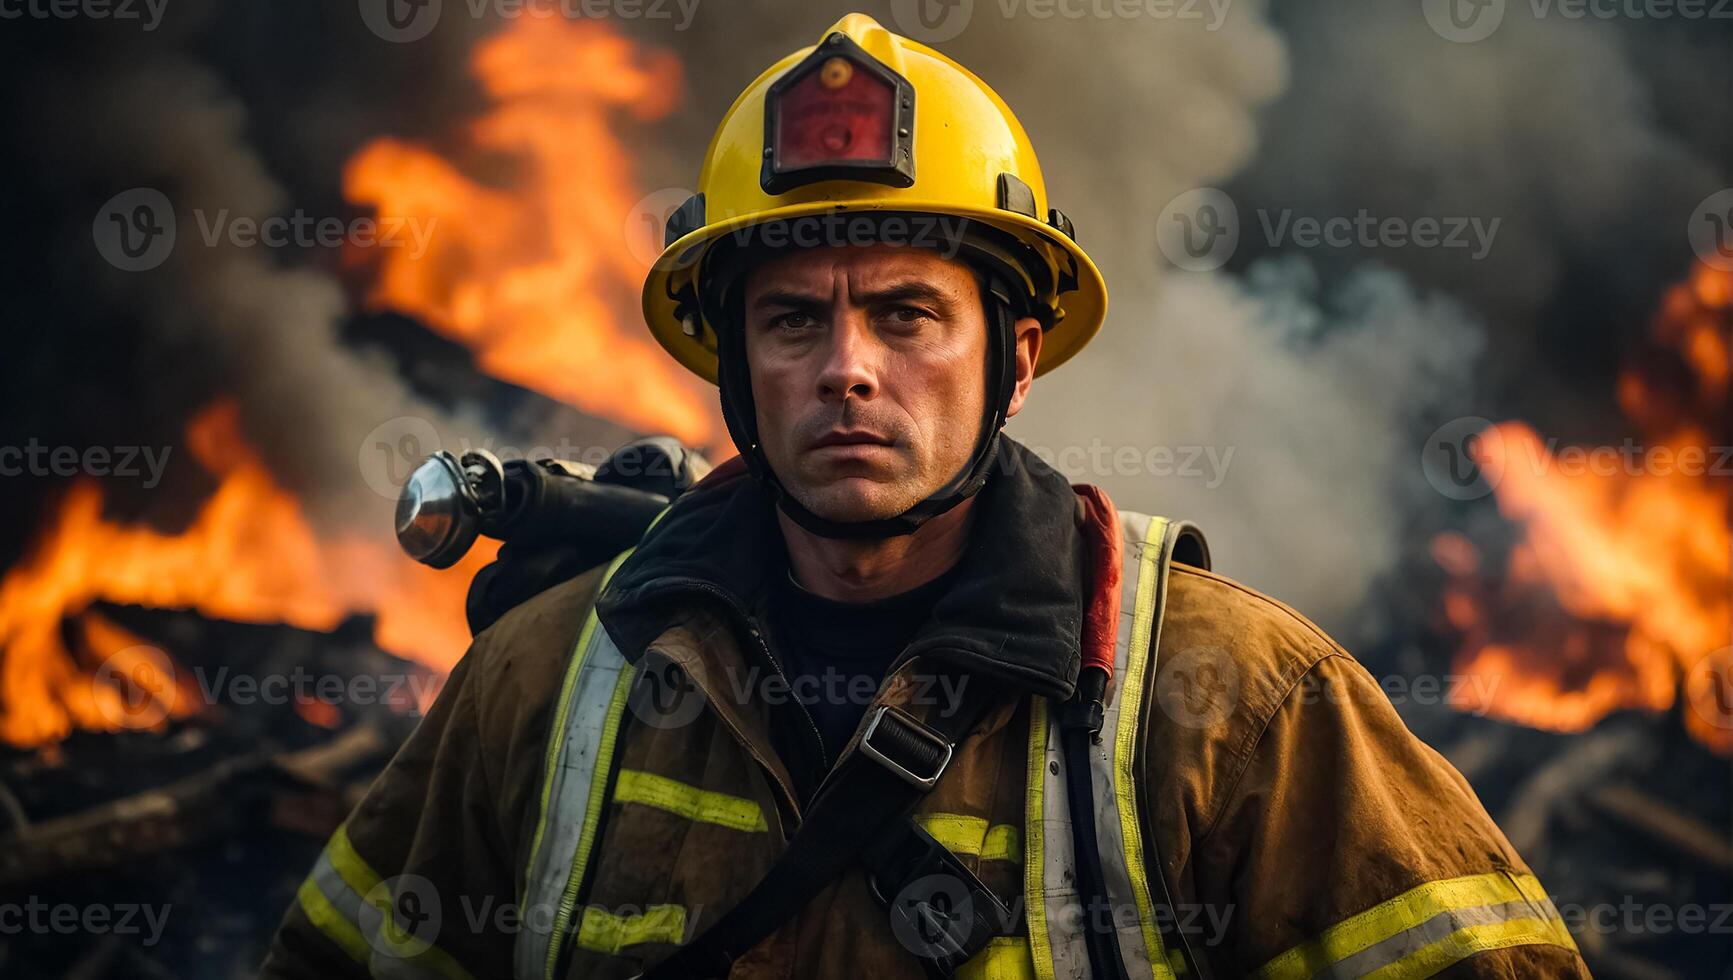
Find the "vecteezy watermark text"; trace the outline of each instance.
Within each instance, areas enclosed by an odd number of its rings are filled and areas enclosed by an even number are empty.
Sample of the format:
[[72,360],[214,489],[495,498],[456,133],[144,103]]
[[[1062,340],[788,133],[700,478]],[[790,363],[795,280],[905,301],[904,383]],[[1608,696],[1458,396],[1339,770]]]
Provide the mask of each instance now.
[[[463,0],[460,8],[472,19],[557,18],[574,21],[608,19],[654,21],[671,21],[673,31],[684,31],[694,22],[700,0]],[[359,0],[359,10],[364,23],[378,38],[395,43],[407,43],[425,38],[437,25],[446,8],[445,0]]]
[[[1200,23],[1206,31],[1217,31],[1225,22],[1234,0],[994,0],[985,8],[994,10],[1001,19],[1025,18],[1038,21],[1063,20],[1144,20]],[[891,20],[901,33],[928,44],[939,43],[955,38],[968,26],[975,14],[976,0],[891,0]]]
[[0,0],[0,20],[37,19],[73,20],[79,19],[126,21],[139,21],[143,31],[154,31],[160,24],[168,0]]
[[[1534,21],[1555,18],[1566,20],[1733,20],[1733,0],[1526,0]],[[1503,23],[1507,10],[1507,0],[1421,0],[1423,15],[1434,32],[1444,39],[1456,43],[1473,43],[1490,37]]]
[[1056,448],[1040,445],[1028,445],[1029,451],[1048,466],[1071,479],[1113,477],[1156,477],[1200,480],[1206,489],[1216,489],[1224,482],[1236,450],[1236,446],[1194,445],[1159,446],[1113,445],[1096,438],[1086,446],[1075,444]]
[[154,489],[161,480],[173,447],[152,447],[130,446],[101,446],[75,447],[66,445],[46,446],[33,436],[23,445],[0,446],[0,476],[67,477],[83,476],[131,478],[146,475],[141,485],[145,489]]
[[[1276,209],[1260,208],[1254,213],[1265,244],[1272,248],[1381,250],[1403,248],[1464,250],[1473,261],[1483,260],[1491,251],[1501,223],[1501,218],[1469,215],[1409,216],[1377,215],[1362,207],[1350,215],[1302,215],[1289,208]],[[1157,218],[1156,237],[1160,251],[1175,267],[1190,271],[1210,271],[1225,265],[1237,250],[1244,232],[1237,203],[1227,194],[1216,188],[1197,188],[1174,197]]]
[[22,902],[0,902],[0,935],[36,934],[144,936],[140,943],[146,947],[155,946],[160,940],[171,906],[144,903],[84,904],[46,902],[33,894]]
[[[408,249],[410,258],[420,258],[426,251],[438,222],[437,217],[400,216],[316,217],[298,209],[287,215],[235,215],[229,207],[212,211],[196,207],[192,212],[202,243],[209,248],[225,243],[236,248],[369,248]],[[179,223],[174,205],[162,191],[140,186],[114,195],[99,209],[91,228],[98,253],[115,268],[132,273],[157,268],[172,255],[178,238]]]
[[212,213],[196,208],[194,212],[205,246],[214,246],[225,240],[238,247],[262,245],[267,247],[334,248],[347,244],[355,247],[410,248],[409,258],[416,259],[424,255],[438,218],[362,216],[347,220],[331,216],[314,217],[298,209],[288,216],[271,216],[260,219],[249,216],[232,216],[228,208]]
[[1540,477],[1582,478],[1655,477],[1733,478],[1733,445],[1646,445],[1628,437],[1616,445],[1563,445],[1558,438],[1510,438],[1504,430],[1482,417],[1463,417],[1447,421],[1429,436],[1421,451],[1422,470],[1429,483],[1444,496],[1457,500],[1477,499],[1492,492],[1508,472],[1517,471]]

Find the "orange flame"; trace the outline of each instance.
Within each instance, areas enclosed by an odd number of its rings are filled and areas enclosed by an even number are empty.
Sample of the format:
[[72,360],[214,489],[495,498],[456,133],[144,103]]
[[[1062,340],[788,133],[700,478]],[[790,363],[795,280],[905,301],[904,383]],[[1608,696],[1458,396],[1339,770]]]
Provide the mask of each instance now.
[[617,114],[653,121],[672,110],[680,94],[680,68],[672,53],[640,49],[599,22],[524,16],[476,47],[470,66],[492,105],[468,130],[469,150],[511,164],[508,186],[484,185],[432,150],[385,138],[366,145],[348,164],[343,185],[349,200],[372,206],[383,217],[415,216],[429,232],[425,255],[401,248],[379,250],[381,266],[370,304],[404,311],[474,349],[482,370],[646,432],[671,434],[691,445],[708,445],[719,428],[709,387],[682,371],[641,328],[636,299],[649,262],[627,245],[627,221],[639,193],[632,187],[630,158],[610,128]]
[[[448,575],[414,564],[388,543],[350,534],[325,541],[316,536],[294,497],[278,485],[241,436],[237,405],[224,401],[205,410],[188,425],[188,448],[220,482],[186,530],[172,534],[103,518],[101,493],[92,481],[73,484],[30,555],[0,581],[0,741],[28,747],[60,740],[75,726],[100,730],[146,727],[194,712],[198,691],[162,654],[86,609],[98,601],[166,608],[191,608],[215,619],[284,624],[327,632],[352,613],[375,614],[378,646],[444,672],[456,662],[468,641],[463,599],[468,580],[494,555],[494,547],[478,547]],[[82,669],[63,639],[63,620],[78,617],[93,670]]]
[[1689,281],[1669,289],[1651,332],[1655,355],[1622,371],[1617,388],[1621,407],[1648,441],[1620,447],[1569,447],[1552,452],[1530,426],[1514,421],[1489,427],[1471,449],[1495,494],[1501,513],[1524,529],[1497,590],[1481,580],[1478,553],[1465,538],[1451,533],[1434,542],[1434,556],[1451,575],[1442,604],[1445,617],[1464,638],[1456,669],[1486,677],[1487,700],[1456,705],[1544,728],[1580,731],[1616,709],[1670,710],[1684,693],[1684,724],[1704,744],[1733,753],[1733,532],[1733,473],[1727,472],[1729,338],[1733,331],[1733,274],[1699,266]]

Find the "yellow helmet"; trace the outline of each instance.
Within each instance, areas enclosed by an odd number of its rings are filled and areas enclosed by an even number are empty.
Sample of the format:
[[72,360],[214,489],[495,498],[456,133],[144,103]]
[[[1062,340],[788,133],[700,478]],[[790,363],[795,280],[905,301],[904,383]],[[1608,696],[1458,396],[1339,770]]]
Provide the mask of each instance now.
[[706,254],[719,242],[794,219],[868,212],[951,217],[1002,232],[1000,254],[1010,256],[1029,307],[1048,327],[1035,373],[1042,374],[1075,355],[1099,330],[1107,305],[1106,285],[1097,267],[1076,242],[1070,219],[1049,205],[1037,157],[1023,128],[1007,106],[983,81],[941,53],[885,29],[870,17],[856,13],[839,20],[816,45],[788,54],[750,84],[726,113],[708,148],[696,193],[667,219],[665,249],[645,281],[642,303],[649,330],[682,365],[714,384],[718,381],[717,335],[704,312]]

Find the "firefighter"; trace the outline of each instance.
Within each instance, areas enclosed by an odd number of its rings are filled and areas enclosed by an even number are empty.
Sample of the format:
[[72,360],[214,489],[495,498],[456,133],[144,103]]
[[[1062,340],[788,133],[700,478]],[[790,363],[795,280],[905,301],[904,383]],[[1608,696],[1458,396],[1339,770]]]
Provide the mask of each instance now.
[[263,970],[267,977],[1038,977],[1587,976],[1559,912],[1459,774],[1405,728],[1373,677],[1296,611],[1209,570],[1202,534],[1185,523],[1116,510],[1098,488],[1072,485],[1000,430],[1027,400],[1033,379],[1080,352],[1104,321],[1106,285],[1063,212],[1051,207],[1031,143],[1005,103],[965,68],[857,13],[764,72],[732,105],[708,149],[697,193],[668,220],[668,245],[642,292],[649,330],[679,363],[715,384],[738,455],[672,504],[632,551],[524,603],[477,637],[422,723],[326,847],[288,912]]

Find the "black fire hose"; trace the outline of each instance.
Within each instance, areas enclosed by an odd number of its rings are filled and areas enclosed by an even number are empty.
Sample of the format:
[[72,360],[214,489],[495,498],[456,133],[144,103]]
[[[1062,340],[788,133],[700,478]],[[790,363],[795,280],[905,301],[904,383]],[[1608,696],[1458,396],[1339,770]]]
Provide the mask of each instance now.
[[497,560],[476,573],[467,597],[466,612],[472,633],[480,632],[516,605],[609,559],[635,544],[669,503],[709,472],[710,466],[700,454],[665,436],[635,441],[616,451],[599,467],[551,459],[504,462],[485,450],[470,451],[459,458],[445,451],[433,454],[412,473],[401,493],[395,514],[398,543],[411,557],[434,568],[449,568],[462,558],[481,535],[503,541]]

